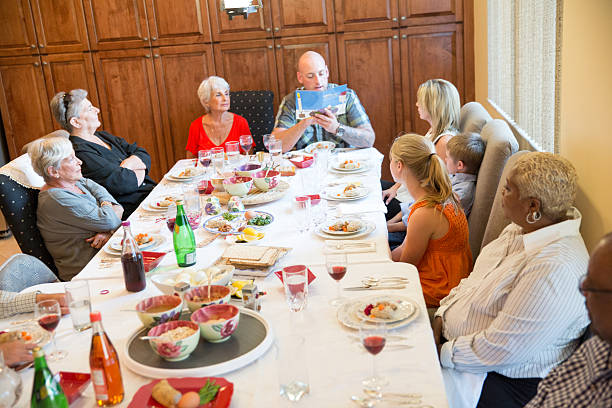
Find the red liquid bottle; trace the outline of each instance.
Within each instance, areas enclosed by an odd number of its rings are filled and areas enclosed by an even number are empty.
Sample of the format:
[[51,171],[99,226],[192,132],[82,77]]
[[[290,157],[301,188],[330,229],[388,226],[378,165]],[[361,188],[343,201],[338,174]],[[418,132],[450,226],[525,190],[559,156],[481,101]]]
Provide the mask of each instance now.
[[93,331],[89,360],[91,371],[91,377],[97,406],[108,406],[120,403],[124,397],[124,391],[119,361],[116,350],[104,330],[101,320],[101,315],[99,311],[94,311],[90,315]]
[[146,286],[146,282],[143,258],[142,254],[138,246],[136,241],[133,237],[130,228],[130,222],[125,220],[122,224],[124,231],[124,235],[122,245],[122,251],[121,260],[126,290],[130,292],[138,292],[144,290]]

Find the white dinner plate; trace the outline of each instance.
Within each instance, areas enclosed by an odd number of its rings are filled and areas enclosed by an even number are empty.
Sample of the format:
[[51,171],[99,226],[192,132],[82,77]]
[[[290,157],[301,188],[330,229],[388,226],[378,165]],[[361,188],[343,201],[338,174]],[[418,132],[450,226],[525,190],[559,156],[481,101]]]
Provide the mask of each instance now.
[[343,191],[346,185],[341,185],[332,187],[325,190],[324,194],[325,198],[329,200],[340,201],[345,201],[358,200],[365,197],[369,195],[370,191],[369,187],[361,186],[357,187],[358,195],[354,196],[346,196]]
[[4,329],[8,332],[26,332],[31,335],[32,339],[25,342],[32,343],[37,345],[43,347],[48,344],[51,340],[51,333],[44,329],[36,322],[31,321],[27,322],[20,323],[6,329]]
[[[356,305],[362,303],[366,300],[362,299],[353,299],[345,301],[338,309],[337,313],[337,317],[340,322],[347,327],[354,329],[358,329],[369,322],[360,319],[355,312]],[[386,326],[389,329],[393,329],[403,327],[412,322],[418,315],[419,308],[417,303],[412,299],[408,297],[399,295],[387,295],[396,300],[400,300],[403,302],[412,304],[413,313],[404,319],[393,323],[387,323]]]
[[334,239],[338,240],[345,239],[352,239],[365,236],[369,234],[375,230],[376,226],[373,222],[367,221],[361,221],[365,224],[365,228],[359,232],[354,233],[351,235],[336,235],[330,234],[325,231],[326,228],[324,224],[322,224],[315,229],[315,233],[321,237],[325,239]]
[[[412,301],[407,301],[402,297],[398,297],[390,295],[383,295],[370,298],[366,301],[360,302],[356,304],[354,310],[355,314],[360,320],[368,322],[380,322],[388,324],[395,323],[408,318],[415,312],[415,306]],[[379,302],[385,302],[395,303],[398,307],[398,309],[396,317],[392,319],[384,319],[365,315],[364,310],[370,304],[374,305]]]
[[175,201],[180,198],[181,198],[179,194],[175,193],[169,193],[165,194],[162,194],[148,199],[145,203],[145,209],[153,211],[162,212],[166,212],[170,206],[159,205],[165,200],[166,197],[172,197]]
[[[357,160],[353,160],[354,162],[359,163],[359,167],[352,169],[346,169],[342,167],[341,168],[341,164],[345,162],[347,160],[341,160],[333,163],[331,166],[332,169],[343,173],[350,173],[359,172],[367,170],[368,166],[366,162]],[[347,159],[350,160],[352,159]]]
[[[165,237],[159,234],[149,234],[153,240],[149,242],[138,246],[140,250],[149,250],[155,248],[159,246],[165,242]],[[109,243],[108,247],[114,251],[121,253],[122,248],[122,244],[121,242],[123,238],[115,238]]]
[[[323,230],[326,234],[342,236],[348,236],[357,234],[365,230],[367,224],[362,220],[356,219],[352,219],[346,218],[348,219],[341,220],[329,221],[325,222],[323,226]],[[355,221],[360,222],[361,226],[358,230],[349,232],[341,231],[335,231],[328,229],[337,222],[342,221]]]
[[[167,175],[171,178],[184,181],[190,180],[203,174],[204,170],[202,168],[190,167],[185,168],[177,169]],[[188,172],[188,174],[184,173]]]
[[323,141],[319,142],[315,142],[310,144],[304,148],[304,152],[309,153],[307,154],[312,154],[314,150],[321,149],[333,150],[336,146],[337,145],[333,142],[329,141]]

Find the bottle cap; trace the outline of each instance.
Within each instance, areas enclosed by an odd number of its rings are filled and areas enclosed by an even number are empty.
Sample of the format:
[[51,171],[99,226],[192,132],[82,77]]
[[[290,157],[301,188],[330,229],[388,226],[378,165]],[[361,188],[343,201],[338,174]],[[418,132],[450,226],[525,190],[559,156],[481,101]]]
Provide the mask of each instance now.
[[121,225],[124,226],[130,226],[130,221],[128,220],[124,221],[123,221]]
[[176,201],[175,201],[177,206],[179,205],[183,205],[184,201],[183,199],[176,199]]
[[98,311],[94,311],[90,313],[90,320],[92,323],[96,321],[101,321],[101,313]]
[[32,349],[32,354],[34,358],[35,358],[39,357],[44,356],[44,351],[41,349],[42,348],[37,346]]

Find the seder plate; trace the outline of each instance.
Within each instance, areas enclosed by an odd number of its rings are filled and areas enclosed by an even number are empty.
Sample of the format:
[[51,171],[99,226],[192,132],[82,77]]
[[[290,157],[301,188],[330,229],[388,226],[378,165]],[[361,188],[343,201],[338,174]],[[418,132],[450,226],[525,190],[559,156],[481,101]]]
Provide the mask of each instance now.
[[[337,317],[340,323],[347,327],[354,329],[358,329],[368,322],[358,317],[356,311],[357,307],[364,303],[367,300],[363,299],[354,299],[346,301],[338,308]],[[391,298],[412,304],[413,308],[412,307],[413,312],[405,319],[391,323],[387,323],[386,326],[389,329],[393,329],[403,327],[414,321],[419,314],[419,307],[417,303],[409,297],[398,295],[387,295]],[[381,296],[376,297],[380,298]]]

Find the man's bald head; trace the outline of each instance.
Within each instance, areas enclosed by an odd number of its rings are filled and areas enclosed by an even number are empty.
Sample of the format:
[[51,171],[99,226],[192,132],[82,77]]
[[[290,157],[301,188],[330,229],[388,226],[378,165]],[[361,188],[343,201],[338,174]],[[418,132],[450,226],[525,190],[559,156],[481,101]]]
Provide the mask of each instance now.
[[612,344],[612,309],[612,233],[608,233],[602,238],[593,251],[590,258],[587,275],[582,287],[584,291],[586,299],[586,303],[592,323],[592,330],[604,340]]
[[324,59],[321,55],[313,51],[307,51],[298,59],[298,65],[297,80],[303,85],[306,90],[313,90],[322,91],[327,89],[329,72]]

